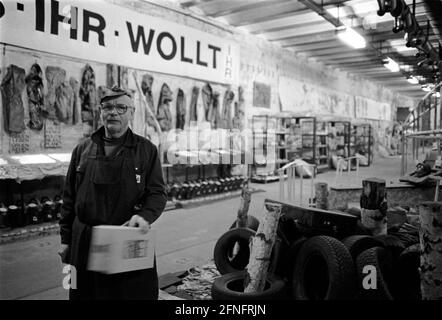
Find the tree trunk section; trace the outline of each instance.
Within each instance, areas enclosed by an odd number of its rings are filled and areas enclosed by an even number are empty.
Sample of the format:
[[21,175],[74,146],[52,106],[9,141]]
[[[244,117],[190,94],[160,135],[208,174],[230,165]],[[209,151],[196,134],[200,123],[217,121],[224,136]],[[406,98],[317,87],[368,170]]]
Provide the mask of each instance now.
[[326,183],[319,182],[315,184],[315,190],[316,208],[322,209],[324,210],[328,210],[329,205],[328,204],[328,184]]
[[361,212],[361,221],[364,226],[370,229],[373,235],[387,234],[387,208],[388,210],[386,195],[386,183],[384,179],[371,178],[362,181],[363,189],[360,200]]
[[247,225],[247,217],[250,203],[251,199],[251,193],[249,188],[248,187],[248,183],[246,180],[243,184],[242,189],[240,206],[238,210],[237,217],[237,227],[240,228],[245,228]]
[[255,236],[251,240],[250,260],[246,270],[247,273],[244,281],[245,293],[256,292],[262,292],[265,288],[265,287],[272,249],[275,242],[277,228],[281,211],[281,204],[269,204],[265,204],[267,211],[263,218],[263,220],[259,225],[258,229]]
[[419,231],[421,252],[420,268],[421,272],[421,284],[422,300],[442,300],[442,202],[424,202],[419,207],[419,213],[421,221],[421,227]]

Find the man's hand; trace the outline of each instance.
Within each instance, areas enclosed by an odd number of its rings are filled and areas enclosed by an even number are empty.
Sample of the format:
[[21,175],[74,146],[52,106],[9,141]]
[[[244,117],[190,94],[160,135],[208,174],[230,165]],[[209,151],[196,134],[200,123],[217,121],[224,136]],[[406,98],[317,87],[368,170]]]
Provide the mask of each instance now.
[[66,244],[61,244],[59,249],[58,253],[60,256],[63,264],[64,263],[68,263],[67,258],[68,258],[70,246]]
[[143,234],[147,233],[150,228],[150,225],[145,219],[138,215],[133,215],[131,219],[122,225],[124,226],[135,227],[139,227],[142,234],[143,232]]

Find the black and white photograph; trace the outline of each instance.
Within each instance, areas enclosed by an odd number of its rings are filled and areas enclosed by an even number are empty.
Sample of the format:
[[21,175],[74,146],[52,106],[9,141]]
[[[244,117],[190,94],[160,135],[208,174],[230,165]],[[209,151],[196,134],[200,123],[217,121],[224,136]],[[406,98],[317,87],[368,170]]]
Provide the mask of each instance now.
[[147,300],[164,309],[164,319],[245,318],[267,319],[296,307],[296,301],[350,301],[357,302],[442,300],[442,0],[0,0],[0,300],[120,301],[125,300]]

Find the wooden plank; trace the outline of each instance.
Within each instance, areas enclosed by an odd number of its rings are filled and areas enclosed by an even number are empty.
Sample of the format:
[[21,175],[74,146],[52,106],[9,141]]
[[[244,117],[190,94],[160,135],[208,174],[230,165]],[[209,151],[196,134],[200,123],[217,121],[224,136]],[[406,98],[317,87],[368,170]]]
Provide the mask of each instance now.
[[353,215],[342,212],[328,210],[324,210],[316,208],[299,206],[289,203],[266,199],[266,203],[278,203],[282,204],[282,210],[281,214],[287,218],[295,221],[297,228],[301,233],[311,235],[319,234],[332,236],[335,237],[342,237],[353,234],[356,227],[358,218]]
[[172,295],[162,290],[159,290],[159,296],[158,300],[184,300],[183,298]]
[[182,279],[176,276],[171,273],[166,273],[168,274],[163,275],[158,279],[159,281],[159,287],[160,289],[164,289],[170,286],[175,285],[182,283]]

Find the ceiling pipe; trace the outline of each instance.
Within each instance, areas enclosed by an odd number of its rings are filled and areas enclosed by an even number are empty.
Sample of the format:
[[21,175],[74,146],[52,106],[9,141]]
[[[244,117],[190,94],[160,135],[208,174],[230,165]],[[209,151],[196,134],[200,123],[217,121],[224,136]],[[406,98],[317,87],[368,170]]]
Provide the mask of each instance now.
[[315,12],[319,15],[323,17],[325,20],[329,22],[337,28],[341,27],[345,27],[345,25],[338,19],[340,18],[336,18],[321,6],[317,5],[316,3],[311,0],[297,0],[311,10]]

